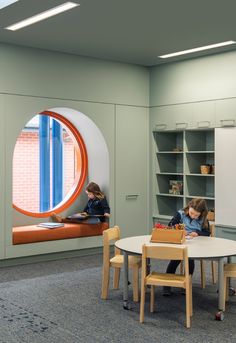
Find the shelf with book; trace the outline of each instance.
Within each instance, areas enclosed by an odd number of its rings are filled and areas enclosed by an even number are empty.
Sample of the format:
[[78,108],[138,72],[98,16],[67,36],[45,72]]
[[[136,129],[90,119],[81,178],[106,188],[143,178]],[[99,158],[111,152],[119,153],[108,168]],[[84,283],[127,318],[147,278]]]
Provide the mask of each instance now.
[[160,193],[164,193],[170,195],[183,195],[183,174],[165,174],[157,173],[156,178],[157,176],[157,192]]
[[173,216],[176,211],[183,207],[193,198],[200,197],[205,199],[210,209],[214,209],[214,171],[215,173],[214,164],[215,159],[214,148],[214,129],[173,131],[153,131],[153,146],[154,150],[153,163],[154,172],[153,177],[153,214],[153,218],[162,220],[168,218],[168,220]]

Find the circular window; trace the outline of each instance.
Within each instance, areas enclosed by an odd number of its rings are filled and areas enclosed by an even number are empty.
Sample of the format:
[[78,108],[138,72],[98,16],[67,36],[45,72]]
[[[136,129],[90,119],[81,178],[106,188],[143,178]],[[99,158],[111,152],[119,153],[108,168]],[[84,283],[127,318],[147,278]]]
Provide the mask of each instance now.
[[13,160],[13,205],[15,209],[27,215],[38,217],[44,217],[48,216],[53,212],[59,212],[65,209],[74,201],[81,191],[87,175],[87,155],[85,145],[81,136],[76,128],[66,119],[62,116],[54,112],[46,111],[33,117],[24,127],[17,139],[14,151]]

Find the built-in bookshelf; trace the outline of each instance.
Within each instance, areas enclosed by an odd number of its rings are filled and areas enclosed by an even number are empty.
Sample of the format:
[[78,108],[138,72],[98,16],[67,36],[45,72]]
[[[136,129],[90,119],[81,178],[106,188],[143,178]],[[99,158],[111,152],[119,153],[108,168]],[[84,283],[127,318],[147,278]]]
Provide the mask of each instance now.
[[[168,221],[178,209],[183,208],[193,197],[200,197],[205,199],[209,209],[214,208],[214,129],[209,129],[205,130],[166,131],[153,131],[154,147],[154,155],[153,162],[154,170],[153,187],[154,191],[153,198],[153,217],[158,220],[162,219]],[[205,174],[201,172],[201,166],[205,166],[209,169],[209,173]]]

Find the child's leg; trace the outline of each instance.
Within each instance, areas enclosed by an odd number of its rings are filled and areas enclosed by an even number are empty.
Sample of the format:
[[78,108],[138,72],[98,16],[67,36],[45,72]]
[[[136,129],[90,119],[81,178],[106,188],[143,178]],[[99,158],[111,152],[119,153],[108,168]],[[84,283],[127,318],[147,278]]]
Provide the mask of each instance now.
[[180,263],[180,260],[171,260],[168,265],[167,268],[166,273],[176,274],[175,273],[177,268]]
[[[167,268],[166,273],[176,274],[175,273],[177,268],[181,261],[179,260],[171,260],[168,265]],[[164,296],[168,296],[171,295],[171,287],[167,286],[164,286],[163,289],[163,294]]]
[[191,274],[192,275],[194,271],[195,266],[194,261],[194,260],[189,259],[189,274]]
[[51,215],[51,219],[52,218],[54,222],[65,223],[71,223],[71,220],[68,218],[60,216],[54,213]]

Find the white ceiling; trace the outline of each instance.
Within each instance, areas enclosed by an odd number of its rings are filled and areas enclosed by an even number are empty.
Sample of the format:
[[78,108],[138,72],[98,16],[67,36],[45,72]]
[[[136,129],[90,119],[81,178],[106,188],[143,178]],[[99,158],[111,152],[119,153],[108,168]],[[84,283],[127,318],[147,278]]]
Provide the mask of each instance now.
[[0,10],[0,41],[19,45],[63,52],[115,61],[125,62],[148,66],[228,50],[236,49],[236,44],[227,48],[215,49],[204,52],[166,60],[158,58],[159,55],[230,40],[236,40],[236,0],[107,0],[70,0],[80,4],[80,6],[58,15],[15,32],[3,29],[4,27],[66,2],[68,0],[20,0],[16,3]]

